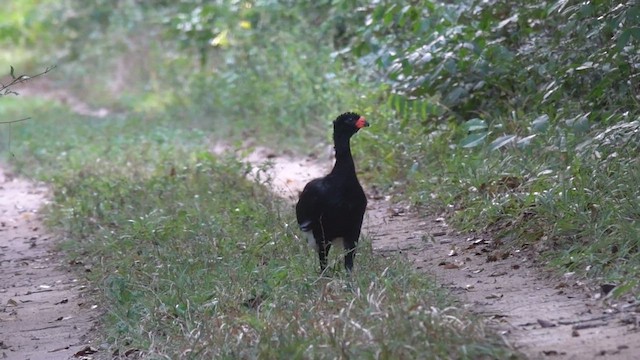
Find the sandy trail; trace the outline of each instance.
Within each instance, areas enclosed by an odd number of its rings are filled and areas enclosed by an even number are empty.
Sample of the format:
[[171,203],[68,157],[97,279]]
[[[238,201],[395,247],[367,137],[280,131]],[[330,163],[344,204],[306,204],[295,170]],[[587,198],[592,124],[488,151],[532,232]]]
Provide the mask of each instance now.
[[[555,278],[543,272],[535,262],[535,258],[524,252],[506,252],[500,248],[487,236],[462,236],[448,227],[444,219],[430,216],[422,216],[380,200],[371,200],[365,220],[365,236],[373,240],[373,250],[383,255],[389,252],[402,252],[422,271],[434,277],[476,313],[484,316],[491,327],[505,337],[506,341],[530,359],[640,359],[640,302],[617,302],[601,296],[600,292],[571,277]],[[275,193],[293,202],[309,179],[325,175],[332,165],[332,158],[326,158],[320,161],[275,155],[267,149],[257,149],[247,159],[257,168],[266,161],[271,165],[268,171]]]
[[42,360],[69,359],[88,345],[97,314],[90,296],[86,281],[78,278],[71,265],[66,263],[63,256],[54,251],[55,236],[46,232],[38,212],[46,201],[47,189],[43,186],[34,184],[22,179],[15,178],[0,168],[0,356],[4,359],[21,359]]

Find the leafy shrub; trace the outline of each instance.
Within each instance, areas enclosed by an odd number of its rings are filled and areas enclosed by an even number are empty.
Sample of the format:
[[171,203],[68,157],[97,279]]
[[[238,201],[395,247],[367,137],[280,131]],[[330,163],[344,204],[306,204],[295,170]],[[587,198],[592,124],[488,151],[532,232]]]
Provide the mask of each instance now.
[[473,116],[499,113],[516,109],[541,111],[541,107],[553,117],[559,112],[567,116],[578,114],[582,106],[597,106],[610,111],[624,109],[637,111],[634,89],[635,76],[632,70],[639,63],[637,53],[640,6],[632,3],[612,1],[594,3],[510,1],[495,0],[491,1],[468,1],[444,4],[429,1],[411,2],[379,2],[360,7],[365,14],[364,26],[354,25],[356,35],[347,50],[378,65],[384,78],[395,91],[411,98],[434,98],[452,111],[448,114],[463,120]]

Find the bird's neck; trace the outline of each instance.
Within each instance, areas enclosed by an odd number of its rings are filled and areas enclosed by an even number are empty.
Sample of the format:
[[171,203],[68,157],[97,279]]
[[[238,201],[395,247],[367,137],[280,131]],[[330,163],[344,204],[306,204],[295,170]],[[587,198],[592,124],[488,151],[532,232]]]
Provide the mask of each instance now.
[[336,161],[332,173],[338,173],[355,174],[355,167],[351,152],[350,145],[350,138],[351,136],[343,134],[334,134],[334,141],[335,155]]

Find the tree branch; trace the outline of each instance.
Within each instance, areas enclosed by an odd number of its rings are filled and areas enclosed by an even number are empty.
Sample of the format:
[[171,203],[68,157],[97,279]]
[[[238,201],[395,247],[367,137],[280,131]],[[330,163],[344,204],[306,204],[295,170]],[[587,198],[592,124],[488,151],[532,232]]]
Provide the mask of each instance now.
[[[0,82],[0,96],[8,95],[9,94],[13,94],[17,95],[17,93],[9,88],[11,87],[20,84],[41,76],[53,70],[57,66],[53,65],[55,66],[48,67],[42,72],[32,76],[24,75],[15,76],[13,66],[10,66],[11,69],[10,74],[12,78],[11,82],[5,84]],[[21,120],[17,120],[13,122],[23,121]]]
[[0,124],[10,124],[25,121],[31,119],[31,117],[26,117],[21,119],[9,121],[0,121]]

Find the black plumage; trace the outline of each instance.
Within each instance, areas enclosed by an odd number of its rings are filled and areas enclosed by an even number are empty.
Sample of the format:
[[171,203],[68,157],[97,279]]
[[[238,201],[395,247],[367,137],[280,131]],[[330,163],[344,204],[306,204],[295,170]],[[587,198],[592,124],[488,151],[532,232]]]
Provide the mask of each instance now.
[[367,202],[366,196],[358,180],[350,147],[350,139],[360,129],[369,125],[365,119],[356,113],[349,112],[339,115],[333,123],[334,129],[333,137],[335,152],[335,163],[333,169],[327,176],[310,181],[300,195],[296,208],[297,220],[302,231],[307,235],[309,242],[318,252],[321,270],[324,271],[327,265],[327,255],[332,245],[338,246],[341,241],[345,252],[344,265],[348,272],[352,270],[356,247],[360,234]]

